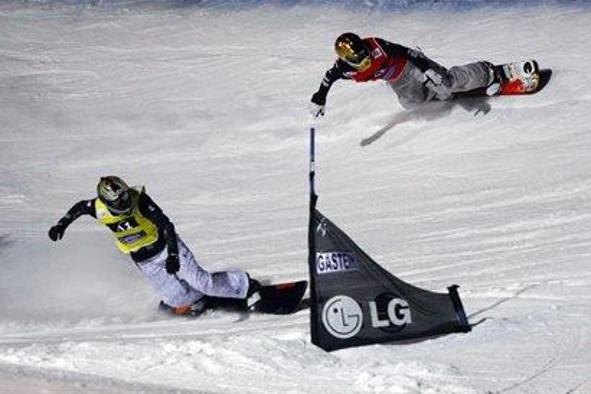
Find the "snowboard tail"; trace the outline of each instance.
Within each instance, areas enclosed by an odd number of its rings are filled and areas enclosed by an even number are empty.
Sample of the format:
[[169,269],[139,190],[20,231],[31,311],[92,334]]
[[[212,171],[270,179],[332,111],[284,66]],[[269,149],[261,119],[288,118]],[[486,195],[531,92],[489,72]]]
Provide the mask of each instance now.
[[273,314],[290,314],[296,311],[306,291],[308,283],[305,279],[300,281],[288,282],[264,286],[259,291],[261,298],[254,306],[254,311]]

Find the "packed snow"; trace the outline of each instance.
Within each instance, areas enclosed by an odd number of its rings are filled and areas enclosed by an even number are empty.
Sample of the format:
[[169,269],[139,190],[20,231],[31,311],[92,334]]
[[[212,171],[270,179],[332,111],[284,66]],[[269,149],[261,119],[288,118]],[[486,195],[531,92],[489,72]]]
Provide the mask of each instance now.
[[[591,8],[582,2],[528,2],[524,5],[447,2],[346,2],[343,6],[322,2],[159,2],[36,2],[0,3],[0,265],[0,392],[37,392],[378,393],[591,393],[591,270],[591,75]],[[267,283],[307,277],[308,128],[317,126],[317,206],[384,267],[405,281],[438,293],[456,282],[474,330],[405,344],[388,343],[327,353],[309,343],[309,310],[286,316],[252,315],[217,311],[195,319],[174,318],[157,311],[158,299],[132,263],[114,247],[111,234],[88,217],[77,220],[58,244],[50,241],[46,232],[76,201],[94,197],[98,177],[113,173],[146,190],[176,224],[177,231],[208,270],[241,268]],[[337,82],[329,95],[326,117],[312,122],[305,107],[334,58],[332,42],[344,30],[377,36],[422,50],[447,66],[485,59],[498,63],[531,58],[554,71],[549,85],[536,95],[430,105],[419,111],[404,111],[384,83]]]

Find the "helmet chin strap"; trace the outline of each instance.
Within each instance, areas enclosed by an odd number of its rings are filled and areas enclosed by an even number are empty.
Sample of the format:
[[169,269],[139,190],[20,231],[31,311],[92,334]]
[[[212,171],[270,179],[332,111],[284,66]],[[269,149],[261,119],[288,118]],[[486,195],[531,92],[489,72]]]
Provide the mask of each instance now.
[[110,205],[105,204],[107,208],[110,213],[116,216],[128,214],[132,211],[132,209],[131,207],[125,210],[119,210],[115,208],[108,206]]
[[120,209],[111,205],[108,201],[105,201],[101,199],[107,208],[110,213],[114,215],[123,215],[131,213],[133,209],[133,203],[130,199],[129,203],[129,206],[124,209]]

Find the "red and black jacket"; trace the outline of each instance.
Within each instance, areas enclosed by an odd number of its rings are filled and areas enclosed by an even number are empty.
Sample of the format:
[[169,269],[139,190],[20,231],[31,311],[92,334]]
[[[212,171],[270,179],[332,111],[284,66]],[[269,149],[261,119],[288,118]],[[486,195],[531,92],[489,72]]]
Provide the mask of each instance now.
[[340,79],[349,79],[358,82],[364,82],[378,80],[384,80],[390,82],[397,80],[404,70],[408,62],[410,62],[422,71],[426,71],[429,67],[428,61],[425,57],[415,56],[418,52],[407,47],[397,44],[375,37],[363,38],[363,40],[369,51],[372,59],[370,67],[363,71],[359,71],[354,68],[339,58],[332,67],[326,73],[318,91],[312,96],[312,102],[320,105],[324,105],[326,101],[326,97],[330,88],[334,82]]

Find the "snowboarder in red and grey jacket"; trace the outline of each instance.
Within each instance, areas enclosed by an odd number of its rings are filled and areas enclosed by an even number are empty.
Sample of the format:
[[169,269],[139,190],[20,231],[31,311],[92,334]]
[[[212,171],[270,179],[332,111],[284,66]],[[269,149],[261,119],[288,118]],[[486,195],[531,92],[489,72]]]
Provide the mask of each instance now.
[[336,39],[335,48],[338,58],[333,66],[326,73],[318,90],[312,97],[311,114],[316,117],[324,115],[327,94],[332,84],[339,79],[348,79],[358,82],[385,80],[394,91],[403,107],[407,109],[413,108],[431,100],[451,100],[456,93],[470,91],[484,87],[488,95],[496,95],[500,90],[501,76],[498,69],[491,62],[481,61],[447,69],[429,58],[419,51],[375,37],[362,38],[353,33],[344,33]]

